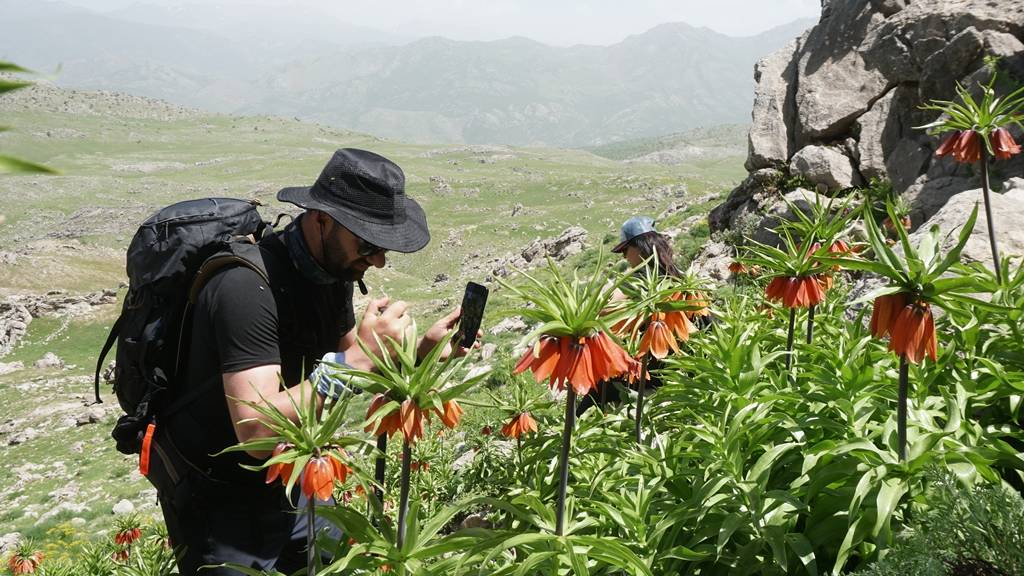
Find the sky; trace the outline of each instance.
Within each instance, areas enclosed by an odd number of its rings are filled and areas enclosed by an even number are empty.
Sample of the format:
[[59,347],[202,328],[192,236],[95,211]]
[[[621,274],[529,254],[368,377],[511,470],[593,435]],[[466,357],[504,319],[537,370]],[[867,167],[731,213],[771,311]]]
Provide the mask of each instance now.
[[641,33],[659,24],[670,22],[683,22],[698,27],[703,26],[730,36],[749,36],[800,18],[818,18],[821,0],[432,0],[76,0],[63,0],[67,3],[104,11],[120,9],[135,3],[157,4],[171,7],[197,2],[216,2],[244,9],[247,4],[271,5],[292,12],[297,10],[326,11],[343,21],[407,37],[442,36],[457,40],[491,40],[513,36],[523,36],[555,46],[582,44],[610,45],[619,42],[629,35]]

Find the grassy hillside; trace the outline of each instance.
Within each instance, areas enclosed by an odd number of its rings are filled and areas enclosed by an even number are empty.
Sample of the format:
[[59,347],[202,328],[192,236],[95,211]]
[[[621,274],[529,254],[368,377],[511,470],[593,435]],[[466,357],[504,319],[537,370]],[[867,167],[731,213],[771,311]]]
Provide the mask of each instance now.
[[[663,226],[672,226],[707,209],[709,203],[743,176],[741,157],[675,166],[628,165],[580,151],[410,145],[282,118],[206,115],[142,98],[106,93],[79,93],[39,86],[0,100],[0,118],[15,131],[0,135],[0,151],[47,163],[63,172],[58,176],[20,176],[0,179],[0,210],[7,218],[0,226],[0,295],[41,294],[58,288],[74,294],[119,286],[124,280],[124,251],[138,223],[159,207],[183,199],[210,196],[254,197],[264,202],[267,219],[288,208],[273,199],[279,187],[311,183],[337,147],[366,147],[396,160],[406,171],[409,194],[424,204],[434,239],[424,251],[415,255],[390,255],[387,268],[367,275],[372,292],[410,300],[421,323],[431,321],[441,309],[458,303],[465,280],[484,280],[483,263],[518,251],[534,239],[554,237],[573,224],[589,230],[591,247],[612,240],[620,223],[634,213],[659,214],[685,186],[689,198],[701,200],[674,214]],[[86,406],[91,394],[91,366],[117,309],[108,305],[81,319],[40,318],[33,321],[22,344],[0,362],[23,361],[28,368],[0,377],[0,456],[7,464],[0,471],[0,518],[5,530],[40,536],[75,517],[77,524],[104,517],[122,497],[154,513],[154,496],[135,469],[135,460],[118,455],[107,435],[118,413],[108,390],[103,408]],[[493,296],[484,329],[513,311],[500,291]],[[63,370],[39,370],[31,365],[49,350],[73,367]],[[29,428],[35,435],[11,445],[12,439]],[[434,285],[434,278],[443,272],[451,279]]]

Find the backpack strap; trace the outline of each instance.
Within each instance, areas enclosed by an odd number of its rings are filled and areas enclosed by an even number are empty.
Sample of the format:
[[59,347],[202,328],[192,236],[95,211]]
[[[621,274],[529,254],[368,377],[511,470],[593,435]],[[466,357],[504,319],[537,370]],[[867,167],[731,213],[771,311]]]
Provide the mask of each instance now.
[[102,403],[99,388],[100,373],[106,356],[114,344],[117,340],[120,330],[120,325],[122,320],[120,315],[112,326],[98,358],[95,370],[94,381],[95,404]]
[[[204,262],[196,274],[189,291],[189,297],[183,317],[179,340],[175,372],[176,376],[180,373],[179,369],[187,354],[185,343],[190,331],[192,308],[197,301],[201,291],[212,278],[226,269],[240,266],[256,271],[269,286],[269,276],[259,246],[253,243],[253,239],[249,237],[237,242],[233,242],[227,246],[225,250],[213,255]],[[188,405],[214,386],[221,379],[211,377],[208,382],[194,388],[189,393],[179,397],[160,412],[160,416],[167,417]]]

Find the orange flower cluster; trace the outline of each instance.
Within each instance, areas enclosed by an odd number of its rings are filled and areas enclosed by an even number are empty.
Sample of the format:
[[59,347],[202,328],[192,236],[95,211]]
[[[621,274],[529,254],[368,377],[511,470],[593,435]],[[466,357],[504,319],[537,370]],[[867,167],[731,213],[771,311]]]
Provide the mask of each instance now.
[[523,412],[513,416],[511,420],[502,427],[501,432],[506,438],[518,438],[522,435],[538,431],[538,427],[536,422],[529,412]]
[[124,529],[115,534],[114,540],[116,545],[121,546],[129,546],[141,537],[141,530],[137,527],[133,527]]
[[340,483],[345,482],[351,469],[342,462],[339,455],[333,452],[328,452],[311,458],[304,467],[301,486],[302,492],[307,498],[314,496],[321,501],[327,501],[332,497],[335,479]]
[[599,382],[608,380],[626,373],[635,361],[616,343],[603,332],[598,332],[592,337],[559,337],[543,336],[538,346],[527,350],[514,369],[515,375],[530,368],[537,383],[548,378],[550,386],[562,390],[569,383],[576,393],[581,395],[586,394]]
[[1004,128],[997,128],[991,134],[991,142],[994,154],[997,159],[1007,159],[1021,152],[1021,147],[1016,143],[1008,130]]
[[650,354],[659,359],[666,357],[670,348],[674,352],[679,352],[678,341],[688,341],[690,332],[696,330],[685,313],[676,311],[669,312],[657,312],[652,315],[639,345],[638,358]]
[[40,551],[36,551],[29,554],[16,553],[12,555],[8,561],[8,567],[13,575],[33,574],[39,566],[44,558],[44,554]]
[[728,269],[731,274],[738,275],[745,275],[749,273],[750,269],[746,265],[739,261],[734,261],[729,264]]
[[802,277],[775,277],[767,286],[765,292],[768,299],[772,301],[781,301],[785,308],[808,307],[816,305],[825,300],[825,290],[822,285],[821,279],[816,275]]
[[899,355],[905,356],[910,363],[919,364],[925,356],[935,362],[937,356],[937,341],[933,315],[927,302],[912,302],[906,293],[898,293],[877,297],[874,303],[870,325],[870,330],[875,337],[880,338],[890,335],[889,349]]
[[955,132],[948,137],[940,146],[935,153],[937,157],[942,157],[951,155],[957,162],[966,163],[973,163],[980,160],[981,148],[980,134],[973,130],[965,130]]
[[[378,436],[384,434],[391,438],[395,433],[400,431],[408,442],[413,443],[424,435],[424,424],[429,421],[432,414],[436,414],[444,426],[453,430],[458,424],[464,412],[456,400],[450,400],[443,403],[441,410],[420,408],[413,399],[407,398],[398,407],[380,419],[375,432],[373,424],[368,425],[365,430]],[[371,402],[367,412],[367,420],[390,400],[383,394],[377,394]]]

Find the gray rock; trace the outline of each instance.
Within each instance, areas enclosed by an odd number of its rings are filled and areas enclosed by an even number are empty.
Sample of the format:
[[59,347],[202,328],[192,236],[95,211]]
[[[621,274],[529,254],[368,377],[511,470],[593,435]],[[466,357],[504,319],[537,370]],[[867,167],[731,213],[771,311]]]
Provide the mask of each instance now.
[[114,505],[112,510],[113,514],[118,515],[125,515],[130,514],[135,511],[135,507],[133,503],[126,499],[122,499]]
[[489,330],[491,334],[496,335],[509,332],[522,333],[526,333],[529,328],[526,322],[519,316],[507,317]]
[[789,166],[790,174],[804,176],[811,184],[824,186],[830,191],[838,191],[862,184],[862,180],[851,159],[841,151],[833,147],[813,145],[803,148],[792,157]]
[[935,98],[945,98],[952,97],[953,80],[958,80],[968,75],[982,64],[980,60],[984,47],[984,38],[977,29],[970,27],[959,32],[941,49],[932,54],[923,62],[919,82],[920,93],[930,95]]
[[781,245],[781,240],[775,230],[782,222],[796,220],[796,215],[790,206],[808,215],[812,214],[815,205],[826,207],[831,202],[830,198],[804,188],[799,188],[787,194],[770,208],[756,228],[752,239],[761,243],[776,246]]
[[51,352],[46,352],[44,356],[35,362],[33,366],[38,369],[61,369],[65,366],[64,361],[55,354]]
[[28,427],[30,428],[25,428],[20,431],[13,434],[8,440],[7,444],[10,446],[23,444],[32,440],[39,436],[39,432],[34,428]]
[[459,529],[485,528],[489,529],[494,527],[487,519],[485,515],[481,513],[475,513],[468,516],[460,522]]
[[497,349],[497,345],[493,343],[487,343],[482,346],[480,354],[482,361],[487,361],[491,359],[494,355]]
[[761,207],[769,198],[777,197],[779,184],[785,176],[781,171],[771,168],[764,168],[753,172],[736,188],[731,191],[728,197],[711,211],[708,217],[709,229],[713,232],[718,232],[734,227],[739,220],[747,213],[761,213]]
[[4,363],[0,363],[0,375],[4,375],[20,370],[24,369],[24,363],[20,361],[14,361],[16,362]]
[[884,16],[872,8],[869,2],[863,1],[831,3],[828,13],[823,10],[821,21],[810,32],[800,48],[796,94],[797,123],[796,144],[798,148],[810,143],[825,141],[838,137],[847,131],[857,117],[869,109],[874,101],[884,94],[890,83],[879,70],[866,66],[858,49],[869,29],[884,21]]
[[4,556],[10,551],[14,550],[20,542],[22,538],[20,533],[16,532],[10,532],[0,536],[0,556]]
[[748,154],[745,166],[748,171],[783,165],[787,163],[793,151],[792,135],[789,128],[794,124],[795,113],[796,63],[795,57],[802,39],[796,39],[773,54],[764,58],[755,65],[754,76],[756,85],[751,127],[748,136]]
[[28,308],[17,302],[8,301],[0,303],[0,358],[12,350],[26,333],[28,325],[32,322],[32,315]]
[[729,279],[732,275],[728,268],[730,263],[735,259],[733,248],[725,243],[716,241],[709,241],[692,261],[687,272],[698,277],[718,282],[723,282]]
[[[980,262],[991,270],[992,259],[982,193],[979,188],[953,195],[940,210],[911,235],[912,246],[934,225],[938,226],[941,233],[941,251],[947,251],[957,242],[957,232],[962,227],[974,206],[979,205],[979,215],[974,229],[961,255],[960,261],[965,263]],[[1012,256],[1017,257],[1024,256],[1024,212],[1024,178],[1014,178],[1003,194],[991,194],[992,214],[996,231],[996,238],[1001,257]]]

